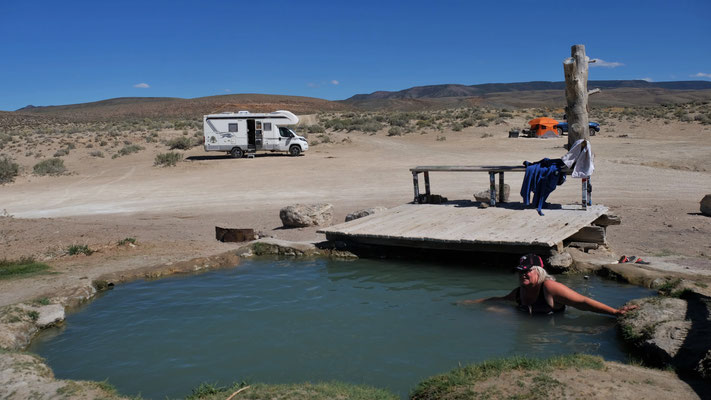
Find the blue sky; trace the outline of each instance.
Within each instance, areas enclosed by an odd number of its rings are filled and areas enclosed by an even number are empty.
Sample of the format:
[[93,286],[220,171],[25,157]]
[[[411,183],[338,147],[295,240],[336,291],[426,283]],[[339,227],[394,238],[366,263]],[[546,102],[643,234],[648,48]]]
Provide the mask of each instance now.
[[505,1],[245,1],[28,1],[0,0],[0,110],[10,111],[32,104],[37,106],[81,103],[119,97],[193,97],[242,93],[265,93],[309,96],[335,100],[378,90],[400,90],[414,86],[449,83],[467,84],[563,80],[562,60],[569,56],[572,44],[585,44],[588,56],[605,61],[590,70],[590,79],[711,80],[711,1]]

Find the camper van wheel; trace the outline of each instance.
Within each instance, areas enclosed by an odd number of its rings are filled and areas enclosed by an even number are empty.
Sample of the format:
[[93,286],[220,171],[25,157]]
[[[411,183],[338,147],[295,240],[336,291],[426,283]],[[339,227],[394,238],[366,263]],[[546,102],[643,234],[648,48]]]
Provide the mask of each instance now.
[[290,155],[295,157],[300,155],[301,151],[300,147],[296,145],[294,145],[289,148],[289,153]]
[[243,153],[242,149],[236,147],[231,150],[231,154],[230,152],[232,158],[241,158],[243,157]]
[[557,128],[558,135],[561,136],[562,136],[564,132],[563,133],[563,129],[559,127],[560,128]]
[[591,136],[595,136],[596,132],[594,128],[590,127],[592,128],[589,128],[589,135]]

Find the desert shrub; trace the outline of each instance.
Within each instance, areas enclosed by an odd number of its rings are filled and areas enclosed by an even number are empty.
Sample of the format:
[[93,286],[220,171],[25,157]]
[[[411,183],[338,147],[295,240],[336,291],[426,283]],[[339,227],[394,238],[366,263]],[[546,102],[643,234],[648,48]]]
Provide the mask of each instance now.
[[321,134],[317,136],[318,141],[321,143],[333,143],[332,137],[329,135],[325,134]]
[[131,237],[127,237],[117,242],[118,246],[124,246],[130,244],[136,244],[137,240],[135,238]]
[[41,161],[33,166],[33,170],[34,174],[42,176],[47,175],[60,175],[66,172],[66,168],[64,164],[64,161],[58,158],[52,158]]
[[0,184],[8,183],[14,181],[14,179],[19,173],[19,165],[4,155],[0,155]]
[[70,152],[68,148],[63,148],[58,150],[54,153],[53,157],[61,157],[69,154],[69,152]]
[[183,150],[187,150],[189,149],[194,145],[189,137],[180,137],[171,140],[166,143],[168,145],[170,150],[178,149]]
[[130,145],[126,145],[121,149],[119,150],[118,154],[122,156],[125,156],[134,153],[138,152],[144,149],[144,147],[138,145],[128,144]]
[[103,152],[98,150],[96,150],[89,153],[92,157],[96,157],[103,158],[104,156]]
[[439,134],[436,138],[436,141],[446,141],[446,136],[440,135]]
[[398,126],[392,126],[388,131],[388,136],[401,136],[403,129]]
[[317,124],[313,124],[315,125],[309,125],[305,127],[308,133],[323,133],[326,131],[325,130],[324,126]]
[[88,245],[78,245],[74,244],[76,245],[70,245],[67,249],[67,253],[68,255],[72,255],[83,254],[88,256],[89,255],[93,254],[94,251],[89,248]]
[[183,155],[179,153],[175,152],[170,152],[166,153],[161,153],[156,156],[154,162],[154,166],[163,166],[161,167],[175,166],[177,162],[181,161],[183,159]]
[[455,131],[461,131],[463,129],[463,125],[461,123],[457,122],[456,122],[452,124],[452,130]]
[[396,113],[398,114],[393,114],[388,116],[386,119],[387,123],[394,127],[396,126],[399,127],[403,127],[407,125],[408,125],[410,118],[410,114],[404,113]]

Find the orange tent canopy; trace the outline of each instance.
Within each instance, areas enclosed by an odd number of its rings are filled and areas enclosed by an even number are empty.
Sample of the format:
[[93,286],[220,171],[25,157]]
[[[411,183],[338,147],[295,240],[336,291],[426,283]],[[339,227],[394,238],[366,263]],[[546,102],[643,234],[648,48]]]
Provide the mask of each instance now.
[[537,118],[532,120],[527,123],[531,125],[531,126],[536,125],[542,125],[547,126],[554,125],[558,124],[558,121],[551,118],[545,117],[541,117],[543,118]]

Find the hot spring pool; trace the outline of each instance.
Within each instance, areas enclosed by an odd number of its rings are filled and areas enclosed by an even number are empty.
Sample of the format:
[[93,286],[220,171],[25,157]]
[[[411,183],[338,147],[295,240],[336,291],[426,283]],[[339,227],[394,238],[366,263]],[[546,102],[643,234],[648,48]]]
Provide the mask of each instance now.
[[[235,268],[151,281],[138,281],[117,286],[68,317],[64,327],[44,331],[34,340],[29,350],[44,357],[59,379],[109,380],[123,394],[155,399],[184,396],[202,382],[228,384],[234,381],[275,383],[312,382],[336,380],[390,389],[404,397],[423,378],[449,370],[463,364],[512,355],[543,356],[580,352],[600,355],[609,360],[627,361],[627,356],[616,334],[615,318],[572,309],[555,316],[533,317],[506,306],[475,305],[465,306],[454,304],[459,300],[506,294],[518,283],[508,267],[493,269],[474,268],[463,265],[371,260],[339,261],[322,259],[305,261],[283,260],[249,260]],[[655,294],[650,290],[591,277],[588,281],[581,276],[560,276],[556,278],[579,292],[616,307],[631,299]]]

